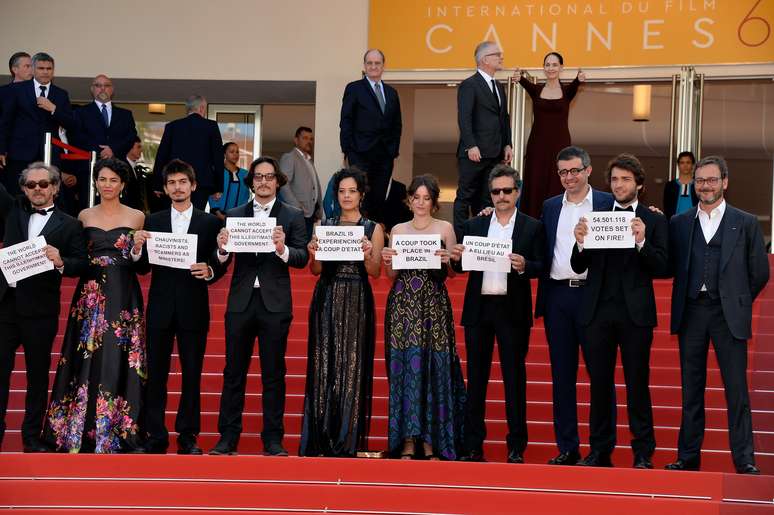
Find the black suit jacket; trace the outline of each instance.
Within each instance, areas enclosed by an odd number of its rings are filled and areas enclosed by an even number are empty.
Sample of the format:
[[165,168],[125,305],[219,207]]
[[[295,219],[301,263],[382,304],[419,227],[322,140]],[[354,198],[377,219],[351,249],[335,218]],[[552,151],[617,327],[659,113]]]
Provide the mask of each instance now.
[[[187,233],[197,235],[197,263],[206,262],[213,269],[214,277],[208,281],[194,278],[188,270],[179,269],[149,264],[147,251],[144,247],[138,266],[138,271],[143,274],[153,270],[148,296],[146,324],[149,328],[169,328],[175,317],[182,329],[189,330],[208,331],[210,317],[208,287],[216,281],[225,273],[226,267],[219,262],[215,255],[217,248],[217,235],[223,223],[215,216],[194,208]],[[146,219],[144,230],[172,233],[170,208],[149,215]]]
[[[16,282],[16,306],[19,313],[29,317],[57,317],[60,311],[60,290],[62,275],[70,277],[78,277],[88,269],[87,247],[82,223],[55,207],[48,221],[39,234],[45,237],[47,244],[56,247],[59,251],[64,265],[63,274],[56,269]],[[30,205],[25,196],[12,197],[0,183],[0,215],[5,225],[5,237],[3,245],[7,247],[28,240],[28,227],[30,215]],[[4,297],[9,287],[4,275],[0,272],[0,300]]]
[[[508,320],[513,326],[532,327],[532,301],[530,279],[540,276],[545,259],[543,255],[545,234],[541,222],[518,211],[514,223],[512,252],[524,256],[526,263],[525,271],[522,275],[512,270],[508,275],[507,298],[512,309],[513,316]],[[479,323],[481,315],[481,292],[483,271],[469,271],[461,322],[462,326],[473,326]],[[486,237],[490,226],[491,216],[478,216],[466,221],[464,225],[464,235]],[[461,271],[461,261],[453,263],[456,270]]]
[[109,127],[105,126],[100,110],[94,101],[84,106],[75,109],[73,114],[75,123],[75,129],[70,136],[70,141],[73,145],[82,149],[99,153],[101,150],[100,145],[107,145],[112,149],[115,158],[126,161],[126,155],[132,147],[137,133],[132,112],[112,104],[112,114]]
[[[640,327],[655,327],[657,323],[657,314],[653,284],[653,278],[668,277],[669,273],[668,242],[668,227],[666,219],[663,215],[651,211],[639,202],[635,214],[643,220],[645,227],[645,243],[639,251],[633,247],[625,252],[622,281],[623,293],[626,307],[633,324]],[[603,279],[608,272],[608,260],[612,258],[609,249],[585,249],[580,253],[576,244],[573,249],[571,265],[576,274],[588,270],[587,282],[583,296],[583,303],[580,307],[580,323],[587,325],[593,321],[599,300]]]
[[478,147],[483,158],[497,158],[502,155],[505,147],[512,144],[510,122],[507,110],[505,90],[499,82],[495,81],[499,92],[500,104],[496,102],[490,86],[480,73],[476,72],[460,84],[457,97],[458,111],[458,122],[460,138],[457,150],[458,157],[467,157],[467,150],[473,147]]
[[163,191],[161,171],[172,159],[180,159],[192,165],[194,169],[198,186],[205,188],[213,192],[222,192],[223,186],[223,141],[218,125],[215,121],[203,118],[199,114],[193,113],[183,118],[169,122],[166,126],[158,149],[153,171],[154,189],[158,191]]
[[[675,214],[677,207],[678,200],[681,190],[681,186],[677,180],[671,180],[665,184],[663,195],[663,210],[667,220],[671,219]],[[689,189],[692,205],[695,206],[698,204],[698,198],[696,194],[695,188],[692,184]]]
[[37,106],[37,95],[33,79],[11,84],[6,91],[0,118],[0,154],[7,154],[10,159],[30,162],[43,159],[44,135],[48,131],[58,138],[58,127],[62,126],[69,130],[75,129],[68,92],[51,83],[47,98],[56,105],[56,111],[52,114]]
[[[735,339],[749,339],[752,335],[752,303],[768,281],[770,273],[768,259],[760,226],[755,216],[726,204],[723,227],[719,279],[718,285],[724,317],[731,333]],[[673,334],[679,332],[682,323],[688,291],[689,277],[689,268],[691,259],[694,225],[699,224],[697,217],[697,207],[675,216],[670,221],[669,233],[670,243],[671,269],[674,275],[671,309],[671,330]]]
[[[233,259],[235,263],[227,304],[227,312],[243,312],[247,307],[252,294],[256,277],[259,281],[262,299],[268,311],[276,313],[291,313],[292,303],[289,271],[288,267],[301,268],[307,265],[308,257],[305,222],[302,211],[277,199],[269,215],[276,218],[277,225],[282,226],[285,236],[285,245],[290,250],[287,264],[275,252],[258,254],[248,253],[238,253],[229,255],[226,265]],[[227,211],[227,217],[254,217],[253,200],[247,203]]]
[[399,98],[396,90],[390,86],[382,82],[385,99],[385,113],[381,111],[376,95],[367,78],[349,83],[346,87],[343,96],[340,121],[340,143],[342,151],[347,156],[353,153],[364,153],[369,151],[379,144],[383,145],[387,155],[393,159],[399,155],[399,149],[402,127],[402,122]]

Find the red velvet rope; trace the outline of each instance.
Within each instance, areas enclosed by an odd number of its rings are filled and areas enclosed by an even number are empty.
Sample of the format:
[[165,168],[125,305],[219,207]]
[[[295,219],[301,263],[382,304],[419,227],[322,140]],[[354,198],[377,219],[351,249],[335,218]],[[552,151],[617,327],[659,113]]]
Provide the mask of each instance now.
[[68,150],[71,153],[65,154],[61,154],[59,159],[66,160],[85,160],[87,161],[91,159],[91,153],[85,150],[75,147],[64,142],[56,138],[51,138],[52,144],[61,148]]

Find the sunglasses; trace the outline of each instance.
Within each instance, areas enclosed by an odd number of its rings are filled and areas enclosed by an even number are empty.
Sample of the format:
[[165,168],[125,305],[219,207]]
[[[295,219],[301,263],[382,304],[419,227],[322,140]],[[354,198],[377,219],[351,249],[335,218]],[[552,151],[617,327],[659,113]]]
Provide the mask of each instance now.
[[253,178],[253,182],[260,182],[264,181],[269,182],[274,181],[276,178],[276,174],[270,173],[268,174],[255,174]]
[[495,196],[498,196],[502,193],[509,195],[513,193],[517,188],[511,187],[507,187],[505,188],[494,188],[490,190],[490,193]]
[[24,187],[31,190],[37,186],[43,189],[45,189],[55,182],[43,179],[45,180],[33,181],[29,181],[24,183]]

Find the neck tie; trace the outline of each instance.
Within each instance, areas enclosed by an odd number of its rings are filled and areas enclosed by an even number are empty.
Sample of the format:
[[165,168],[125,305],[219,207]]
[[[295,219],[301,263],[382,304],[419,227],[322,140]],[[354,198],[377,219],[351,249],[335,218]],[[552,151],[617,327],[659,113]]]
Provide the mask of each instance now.
[[46,86],[40,85],[42,86],[39,86],[40,91],[40,95],[38,96],[46,98],[46,92],[47,86]]
[[492,79],[491,82],[492,89],[492,93],[493,93],[496,105],[499,107],[500,104],[499,101],[496,84],[494,79]]
[[382,113],[384,113],[386,105],[385,100],[381,87],[381,83],[376,83],[375,82],[374,87],[377,99]]
[[46,209],[32,209],[32,214],[38,214],[43,216],[47,216],[46,215],[54,210],[54,206]]
[[626,211],[633,212],[633,208],[631,205],[625,208],[618,206],[614,206],[614,211]]
[[109,118],[107,110],[105,104],[102,104],[101,111],[102,116],[105,127],[109,127]]

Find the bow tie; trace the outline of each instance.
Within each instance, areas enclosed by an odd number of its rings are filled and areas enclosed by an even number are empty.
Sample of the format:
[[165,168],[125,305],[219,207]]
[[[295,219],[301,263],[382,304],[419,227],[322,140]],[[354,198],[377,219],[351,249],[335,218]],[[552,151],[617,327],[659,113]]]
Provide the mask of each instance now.
[[268,212],[270,211],[270,207],[268,206],[263,206],[258,203],[254,203],[254,211],[261,211]]
[[38,214],[44,216],[46,216],[54,210],[54,206],[46,209],[32,209],[31,214]]
[[618,206],[614,206],[613,212],[614,211],[626,211],[633,212],[633,208],[631,205],[625,208]]

